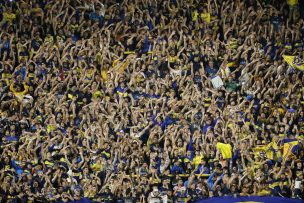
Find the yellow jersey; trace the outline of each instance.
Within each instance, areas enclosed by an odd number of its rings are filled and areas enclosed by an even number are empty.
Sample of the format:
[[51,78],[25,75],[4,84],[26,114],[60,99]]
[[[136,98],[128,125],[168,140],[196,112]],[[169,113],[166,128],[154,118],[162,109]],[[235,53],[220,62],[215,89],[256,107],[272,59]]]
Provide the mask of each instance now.
[[287,0],[287,4],[290,6],[294,6],[298,4],[298,0]]

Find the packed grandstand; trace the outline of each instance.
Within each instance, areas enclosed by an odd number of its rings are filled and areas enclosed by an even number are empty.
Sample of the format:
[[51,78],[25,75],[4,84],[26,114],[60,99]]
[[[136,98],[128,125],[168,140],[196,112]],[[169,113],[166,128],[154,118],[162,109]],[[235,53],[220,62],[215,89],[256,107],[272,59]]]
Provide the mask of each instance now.
[[287,201],[303,199],[304,152],[303,148],[304,128],[304,13],[303,2],[294,0],[97,0],[0,0],[0,202],[192,202],[212,198],[261,196],[283,198]]

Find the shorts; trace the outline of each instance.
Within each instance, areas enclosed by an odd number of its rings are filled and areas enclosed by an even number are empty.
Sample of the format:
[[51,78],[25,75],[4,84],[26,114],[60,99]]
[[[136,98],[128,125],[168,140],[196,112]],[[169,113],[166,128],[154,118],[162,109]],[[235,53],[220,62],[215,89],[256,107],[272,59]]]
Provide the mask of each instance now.
[[299,6],[297,5],[289,5],[289,12],[294,13],[294,12],[298,12],[299,8]]

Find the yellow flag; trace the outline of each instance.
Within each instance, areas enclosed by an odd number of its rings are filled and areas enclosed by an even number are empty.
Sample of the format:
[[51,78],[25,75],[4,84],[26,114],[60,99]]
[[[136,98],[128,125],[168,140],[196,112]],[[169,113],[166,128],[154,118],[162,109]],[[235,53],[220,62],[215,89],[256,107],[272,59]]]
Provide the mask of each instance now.
[[290,139],[286,141],[285,142],[283,146],[283,157],[284,159],[288,159],[289,157],[293,157],[295,153],[298,148],[298,142],[299,144],[298,140],[294,139]]
[[297,56],[291,56],[283,55],[283,59],[291,66],[300,70],[304,71],[304,59],[301,58]]
[[257,156],[263,156],[261,157],[267,156],[267,158],[270,158],[266,152],[268,151],[268,146],[266,145],[258,145],[260,146],[255,146],[257,147],[253,148],[253,153]]
[[119,61],[119,59],[117,59],[113,61],[112,66],[113,68],[116,67]]
[[280,151],[280,147],[278,146],[276,142],[273,141],[267,145],[267,149],[266,154],[267,158],[276,160],[280,158],[282,156]]
[[114,60],[112,64],[112,67],[119,73],[123,73],[126,68],[127,68],[129,64],[129,60],[127,58],[124,62],[120,62],[118,58],[117,60]]
[[228,159],[232,157],[232,148],[230,144],[226,144],[222,143],[218,142],[220,143],[217,143],[216,147],[221,153],[224,159]]
[[126,69],[129,64],[129,61],[128,60],[122,64],[119,68],[118,71],[119,73],[123,73],[125,69]]

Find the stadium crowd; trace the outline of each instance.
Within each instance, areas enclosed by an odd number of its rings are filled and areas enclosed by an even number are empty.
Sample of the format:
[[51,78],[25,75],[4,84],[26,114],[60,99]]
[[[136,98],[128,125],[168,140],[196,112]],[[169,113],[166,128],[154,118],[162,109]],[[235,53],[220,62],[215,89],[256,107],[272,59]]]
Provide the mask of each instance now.
[[304,58],[304,17],[297,0],[280,1],[270,0],[162,0],[33,0],[7,1],[1,0],[0,25],[0,139],[0,202],[65,202],[69,201],[122,202],[158,202],[158,198],[165,202],[190,202],[209,197],[232,196],[270,195],[303,199],[304,152],[303,148],[304,128],[304,72],[288,65],[283,59],[282,55],[298,56]]

